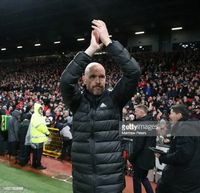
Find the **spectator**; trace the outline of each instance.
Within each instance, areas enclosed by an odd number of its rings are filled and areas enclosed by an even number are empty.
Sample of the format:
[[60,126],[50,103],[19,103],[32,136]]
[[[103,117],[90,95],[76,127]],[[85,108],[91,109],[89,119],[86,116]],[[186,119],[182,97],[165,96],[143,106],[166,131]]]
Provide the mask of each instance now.
[[60,132],[61,137],[62,137],[63,142],[62,146],[61,157],[60,157],[62,161],[65,159],[66,152],[67,152],[68,158],[70,161],[71,159],[71,152],[72,136],[70,129],[71,131],[71,129],[69,125],[66,125]]
[[20,124],[19,131],[19,140],[20,152],[18,160],[18,163],[22,166],[26,165],[30,159],[31,147],[30,145],[25,145],[25,140],[26,136],[30,123],[30,121],[32,114],[28,113],[24,116],[22,123]]
[[11,160],[17,161],[17,155],[19,148],[19,122],[21,114],[20,111],[16,110],[15,109],[12,113],[12,117],[9,121],[8,126],[8,152],[10,156]]

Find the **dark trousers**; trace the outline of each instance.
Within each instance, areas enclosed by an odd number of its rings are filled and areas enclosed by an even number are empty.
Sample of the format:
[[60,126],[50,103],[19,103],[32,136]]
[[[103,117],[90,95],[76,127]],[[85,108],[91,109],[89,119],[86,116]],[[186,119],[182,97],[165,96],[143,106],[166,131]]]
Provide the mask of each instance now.
[[134,193],[142,193],[141,189],[141,185],[142,183],[146,191],[146,193],[153,193],[153,190],[149,181],[147,177],[148,173],[148,170],[145,170],[140,168],[136,166],[134,166],[133,181],[134,189]]
[[1,135],[0,133],[0,155],[4,155],[5,150],[4,149],[4,140],[2,136]]
[[31,147],[32,146],[21,144],[20,147],[20,151],[18,159],[19,164],[22,166],[26,165],[30,159]]
[[43,147],[39,147],[41,148],[33,149],[33,150],[32,166],[35,168],[39,167],[40,165],[41,167],[41,161],[43,149]]
[[69,158],[71,158],[71,148],[72,140],[63,140],[63,144],[61,154],[61,160],[64,160],[65,159],[66,151],[68,154]]
[[[157,182],[156,193],[167,193],[169,191],[170,193],[174,193],[170,190],[170,186],[168,185],[163,183],[161,179]],[[179,193],[178,191],[177,193]]]
[[19,142],[15,141],[11,142],[9,142],[8,145],[8,154],[12,156],[15,156],[16,158],[19,148]]

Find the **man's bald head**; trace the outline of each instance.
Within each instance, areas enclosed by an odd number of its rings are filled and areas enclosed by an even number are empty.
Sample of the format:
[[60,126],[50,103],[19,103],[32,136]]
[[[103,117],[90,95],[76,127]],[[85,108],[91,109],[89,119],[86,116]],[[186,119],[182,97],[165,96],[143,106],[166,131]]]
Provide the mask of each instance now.
[[84,84],[85,84],[88,91],[94,95],[101,95],[105,89],[105,79],[106,81],[105,68],[100,64],[95,62],[91,62],[93,63],[88,64],[86,68],[85,69]]
[[90,63],[86,66],[85,71],[85,75],[88,75],[90,72],[94,67],[100,69],[102,69],[104,72],[105,74],[105,69],[101,64],[96,62],[91,62],[93,63]]

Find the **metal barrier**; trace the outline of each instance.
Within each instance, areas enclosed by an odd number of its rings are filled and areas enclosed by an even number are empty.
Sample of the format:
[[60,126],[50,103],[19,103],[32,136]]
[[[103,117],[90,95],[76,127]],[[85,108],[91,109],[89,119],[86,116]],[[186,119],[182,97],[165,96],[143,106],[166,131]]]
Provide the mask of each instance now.
[[59,129],[55,128],[48,128],[50,133],[49,141],[48,142],[44,144],[43,149],[43,155],[44,155],[56,158],[60,157],[62,148],[62,140],[60,136],[60,132]]

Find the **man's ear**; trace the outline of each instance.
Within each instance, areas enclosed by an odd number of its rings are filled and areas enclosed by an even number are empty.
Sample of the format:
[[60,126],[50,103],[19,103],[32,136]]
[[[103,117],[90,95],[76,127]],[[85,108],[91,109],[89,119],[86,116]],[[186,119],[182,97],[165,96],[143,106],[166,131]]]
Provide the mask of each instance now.
[[82,77],[83,86],[84,85],[86,85],[86,78],[84,74]]
[[179,119],[183,118],[183,115],[180,113],[178,113]]

